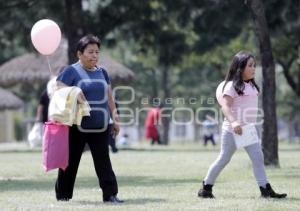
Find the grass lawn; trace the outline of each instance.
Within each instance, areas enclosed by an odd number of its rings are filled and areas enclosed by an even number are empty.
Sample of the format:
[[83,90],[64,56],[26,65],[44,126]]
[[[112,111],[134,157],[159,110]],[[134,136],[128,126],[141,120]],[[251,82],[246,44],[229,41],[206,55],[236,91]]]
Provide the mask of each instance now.
[[199,144],[176,144],[168,146],[158,146],[150,147],[147,142],[130,150],[122,150],[116,154],[111,154],[112,163],[119,183],[119,197],[127,201],[121,205],[110,205],[102,203],[102,194],[99,188],[95,172],[93,166],[90,152],[84,153],[80,164],[72,200],[68,202],[57,202],[55,198],[54,187],[57,171],[44,172],[41,166],[41,150],[0,150],[1,157],[0,162],[0,210],[7,210],[139,210],[221,210],[271,210],[300,210],[300,144],[291,145],[281,144],[279,153],[281,168],[267,168],[267,174],[274,189],[288,193],[288,198],[283,200],[262,199],[253,175],[250,161],[244,149],[237,151],[232,160],[219,177],[214,188],[215,199],[201,199],[197,197],[197,192],[209,166],[217,156],[219,149],[211,147],[205,148]]

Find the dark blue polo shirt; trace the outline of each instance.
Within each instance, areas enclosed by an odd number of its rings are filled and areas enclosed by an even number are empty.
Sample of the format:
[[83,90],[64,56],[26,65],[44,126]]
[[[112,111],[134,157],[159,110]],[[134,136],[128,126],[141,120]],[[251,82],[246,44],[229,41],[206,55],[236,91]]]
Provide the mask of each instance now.
[[84,69],[78,61],[77,63],[67,66],[61,74],[57,78],[58,81],[60,81],[69,86],[76,86],[82,89],[83,93],[89,104],[91,108],[90,116],[82,118],[81,127],[85,129],[100,129],[106,127],[109,121],[110,116],[109,112],[108,101],[108,85],[110,84],[110,80],[106,71],[102,68],[98,68],[94,71],[89,71]]

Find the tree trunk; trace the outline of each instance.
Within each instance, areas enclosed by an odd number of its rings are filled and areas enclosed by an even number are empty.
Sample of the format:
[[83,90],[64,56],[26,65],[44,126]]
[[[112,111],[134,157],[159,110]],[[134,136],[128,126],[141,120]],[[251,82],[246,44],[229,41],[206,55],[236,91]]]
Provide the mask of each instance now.
[[265,164],[268,165],[279,165],[278,150],[277,122],[276,112],[275,89],[275,68],[270,39],[267,22],[265,15],[264,6],[261,0],[248,0],[247,3],[250,7],[253,17],[254,21],[254,25],[256,29],[256,33],[259,41],[260,53],[262,66],[263,78],[263,100],[264,120],[263,127],[262,142],[264,154]]
[[156,70],[155,68],[151,68],[151,71],[153,80],[152,89],[152,94],[153,92],[152,97],[153,97],[157,98],[158,96],[158,88],[157,79]]
[[295,136],[299,138],[300,138],[300,121],[296,121],[294,124],[295,132]]
[[194,131],[193,138],[195,143],[198,142],[199,142],[200,137],[199,136],[200,128],[198,124],[196,123],[194,123],[193,127],[194,125]]
[[85,31],[83,25],[82,25],[84,17],[83,18],[82,5],[82,1],[80,0],[65,0],[65,11],[66,9],[65,16],[65,27],[66,35],[68,42],[68,55],[69,63],[73,63],[77,61],[76,50],[76,45],[80,38],[84,35]]
[[[169,133],[170,121],[169,114],[172,112],[169,112],[168,107],[169,109],[169,105],[163,105],[162,114],[163,115],[162,120],[163,130],[162,143],[166,145],[170,144],[169,143]],[[162,82],[163,95],[163,99],[164,101],[169,98],[170,98],[170,91],[168,83],[169,80],[168,67],[163,67]]]

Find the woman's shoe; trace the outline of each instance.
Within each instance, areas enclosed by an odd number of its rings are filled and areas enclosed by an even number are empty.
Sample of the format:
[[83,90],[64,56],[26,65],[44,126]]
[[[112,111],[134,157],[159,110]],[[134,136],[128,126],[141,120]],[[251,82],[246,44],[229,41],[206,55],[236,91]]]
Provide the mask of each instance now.
[[106,203],[123,203],[124,201],[119,199],[117,196],[111,196],[108,198],[103,200],[105,204]]
[[286,198],[287,196],[287,194],[285,193],[281,194],[277,193],[274,191],[269,183],[267,183],[266,186],[266,188],[261,187],[261,186],[259,187],[261,192],[261,197],[266,198]]
[[71,199],[69,198],[57,198],[57,201],[69,201]]
[[198,193],[198,197],[205,198],[215,198],[213,194],[212,193],[212,189],[213,185],[208,185],[210,184],[205,185],[204,181],[202,182],[203,186],[202,189],[200,189]]

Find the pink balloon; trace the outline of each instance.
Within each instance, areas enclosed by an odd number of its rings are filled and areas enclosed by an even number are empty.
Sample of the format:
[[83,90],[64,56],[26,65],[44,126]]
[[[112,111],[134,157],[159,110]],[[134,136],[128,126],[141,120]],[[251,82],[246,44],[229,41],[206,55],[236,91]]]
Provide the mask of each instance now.
[[41,20],[40,20],[34,24],[31,30],[31,40],[34,46],[38,52],[44,55],[49,55],[55,52],[55,51],[59,45],[61,38],[61,31],[58,25],[53,21],[49,19],[43,19]]
[[225,81],[221,82],[218,86],[216,90],[216,97],[218,102],[222,107],[223,100],[223,96],[222,98],[223,94],[222,96],[223,91],[223,87],[225,83]]

